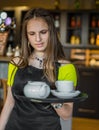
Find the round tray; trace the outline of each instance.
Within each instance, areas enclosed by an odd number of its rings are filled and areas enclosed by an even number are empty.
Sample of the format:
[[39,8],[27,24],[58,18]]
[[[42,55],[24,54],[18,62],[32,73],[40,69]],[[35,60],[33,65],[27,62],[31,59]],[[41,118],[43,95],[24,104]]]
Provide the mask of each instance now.
[[44,99],[38,99],[32,98],[28,98],[24,96],[20,96],[15,94],[14,95],[17,99],[25,101],[23,100],[28,101],[29,101],[41,103],[59,103],[72,102],[80,102],[86,100],[88,97],[89,96],[85,93],[81,93],[77,96],[72,98],[68,98],[62,99],[64,98],[58,98],[54,96],[51,94],[50,95],[48,98]]

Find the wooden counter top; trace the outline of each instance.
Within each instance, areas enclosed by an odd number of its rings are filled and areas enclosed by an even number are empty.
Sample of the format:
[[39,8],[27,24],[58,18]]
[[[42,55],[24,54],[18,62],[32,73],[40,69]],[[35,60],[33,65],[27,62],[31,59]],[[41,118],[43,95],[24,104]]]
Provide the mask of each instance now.
[[2,56],[0,56],[0,62],[9,62],[10,61],[12,57]]

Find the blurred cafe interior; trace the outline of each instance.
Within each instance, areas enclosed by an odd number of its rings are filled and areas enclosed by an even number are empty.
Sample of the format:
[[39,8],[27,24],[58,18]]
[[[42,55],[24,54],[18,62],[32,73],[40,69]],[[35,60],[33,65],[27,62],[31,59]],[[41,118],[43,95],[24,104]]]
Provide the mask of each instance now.
[[8,64],[10,60],[13,56],[20,56],[21,54],[21,45],[20,41],[22,21],[25,14],[30,8],[41,7],[48,9],[52,14],[54,18],[57,31],[64,50],[67,59],[71,61],[77,67],[78,75],[78,82],[77,89],[88,94],[88,98],[85,101],[77,103],[74,103],[74,107],[73,114],[71,121],[69,123],[69,128],[65,130],[99,130],[99,100],[98,102],[99,96],[99,0],[15,0],[17,1],[9,0],[0,0],[1,4],[0,5],[0,112],[5,102],[7,91],[7,84],[6,86],[7,78]]

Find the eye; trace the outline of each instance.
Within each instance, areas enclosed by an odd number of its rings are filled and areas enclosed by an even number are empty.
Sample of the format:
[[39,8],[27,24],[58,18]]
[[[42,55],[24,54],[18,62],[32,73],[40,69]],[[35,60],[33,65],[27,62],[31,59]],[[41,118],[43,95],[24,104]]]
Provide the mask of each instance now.
[[29,33],[29,35],[36,35],[34,34],[36,33],[33,32]]
[[29,32],[26,34],[31,35],[35,35],[35,32]]
[[42,30],[41,33],[43,34],[45,34],[49,31],[47,30]]

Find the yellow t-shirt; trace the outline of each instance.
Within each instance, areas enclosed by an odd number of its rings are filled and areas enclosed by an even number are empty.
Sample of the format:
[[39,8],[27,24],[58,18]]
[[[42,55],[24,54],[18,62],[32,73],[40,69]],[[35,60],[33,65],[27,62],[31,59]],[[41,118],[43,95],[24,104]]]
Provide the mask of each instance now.
[[9,63],[8,70],[8,77],[7,84],[8,86],[12,86],[14,81],[14,77],[16,72],[18,69],[18,67],[13,64]]
[[[77,77],[76,70],[73,64],[66,64],[64,65],[59,67],[58,81],[59,80],[69,80],[74,82],[74,86],[78,85],[77,84]],[[14,78],[15,74],[18,69],[18,67],[10,63],[9,62],[8,73],[8,83],[7,81],[8,86],[12,86],[14,81]]]
[[76,70],[73,64],[66,64],[62,66],[59,68],[58,80],[69,80],[74,82],[74,86],[78,85],[77,84],[77,75]]

